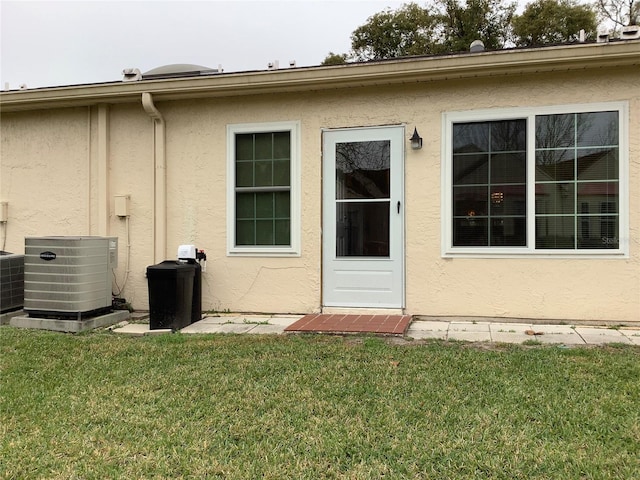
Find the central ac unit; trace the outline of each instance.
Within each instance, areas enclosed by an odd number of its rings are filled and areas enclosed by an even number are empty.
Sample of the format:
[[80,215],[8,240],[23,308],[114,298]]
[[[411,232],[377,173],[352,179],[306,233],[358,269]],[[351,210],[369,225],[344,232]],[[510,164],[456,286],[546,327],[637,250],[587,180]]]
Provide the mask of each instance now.
[[51,236],[49,237],[26,237],[25,242],[24,273],[24,311],[31,316],[50,316],[81,319],[109,311],[112,307],[112,271],[117,265],[117,237],[78,236],[74,237]]

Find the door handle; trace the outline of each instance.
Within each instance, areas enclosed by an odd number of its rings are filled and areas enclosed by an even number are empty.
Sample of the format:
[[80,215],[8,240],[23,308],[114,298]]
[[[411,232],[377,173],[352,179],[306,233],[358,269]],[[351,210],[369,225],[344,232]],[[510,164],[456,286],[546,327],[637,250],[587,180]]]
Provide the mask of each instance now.
[[399,200],[397,203],[397,212],[399,215],[400,211],[401,203]]

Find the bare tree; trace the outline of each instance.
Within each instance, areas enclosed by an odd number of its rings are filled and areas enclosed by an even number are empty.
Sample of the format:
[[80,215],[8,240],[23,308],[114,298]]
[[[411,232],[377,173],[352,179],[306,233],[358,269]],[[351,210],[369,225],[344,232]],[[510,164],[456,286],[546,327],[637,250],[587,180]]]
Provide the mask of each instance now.
[[621,27],[640,24],[640,0],[596,0],[596,6],[597,10],[604,22],[608,23],[612,26],[611,30],[614,35],[619,35]]

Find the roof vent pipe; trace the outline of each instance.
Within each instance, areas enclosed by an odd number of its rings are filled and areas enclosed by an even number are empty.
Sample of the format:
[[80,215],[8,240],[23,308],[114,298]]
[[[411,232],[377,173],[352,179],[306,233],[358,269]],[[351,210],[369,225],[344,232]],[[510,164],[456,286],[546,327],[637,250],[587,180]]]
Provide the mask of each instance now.
[[640,26],[636,25],[631,25],[627,26],[623,26],[622,30],[620,39],[627,40],[636,39],[640,38]]
[[609,42],[609,32],[607,31],[599,31],[597,34],[597,42],[600,43],[605,43]]
[[127,68],[123,70],[123,82],[136,81],[138,81],[142,79],[142,75],[139,69],[135,68]]
[[476,40],[471,43],[470,48],[470,52],[473,53],[483,52],[485,50],[484,45],[484,43],[480,40]]

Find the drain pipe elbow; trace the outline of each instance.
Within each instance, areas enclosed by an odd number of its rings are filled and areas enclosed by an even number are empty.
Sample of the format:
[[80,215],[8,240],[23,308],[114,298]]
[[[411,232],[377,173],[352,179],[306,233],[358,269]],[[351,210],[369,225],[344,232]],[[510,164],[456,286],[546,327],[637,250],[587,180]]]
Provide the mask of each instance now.
[[154,214],[153,218],[154,228],[154,262],[158,263],[165,260],[166,252],[166,217],[167,213],[166,200],[166,164],[165,141],[165,122],[161,114],[155,105],[151,94],[147,92],[142,92],[142,105],[145,111],[153,121],[154,125],[153,135],[154,141],[153,153],[154,173]]

